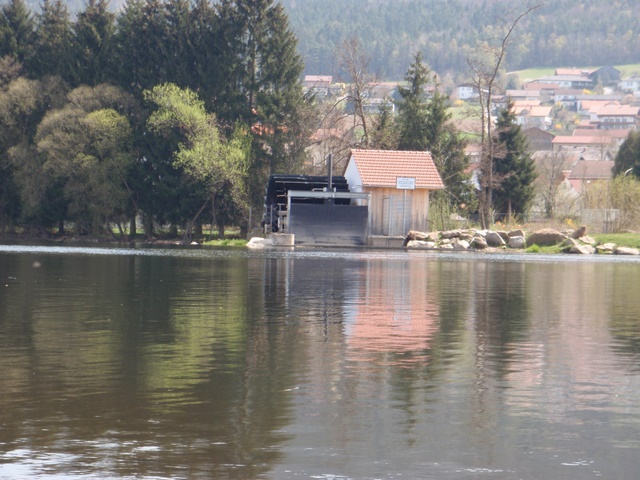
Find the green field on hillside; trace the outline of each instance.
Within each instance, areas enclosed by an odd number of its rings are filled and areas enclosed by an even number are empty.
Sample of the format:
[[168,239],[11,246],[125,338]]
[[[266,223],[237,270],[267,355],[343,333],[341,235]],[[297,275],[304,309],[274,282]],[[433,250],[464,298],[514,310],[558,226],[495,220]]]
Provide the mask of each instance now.
[[[555,69],[557,67],[545,67],[543,68],[533,68],[511,72],[510,73],[518,75],[521,82],[530,81],[545,76],[554,75]],[[617,65],[613,66],[621,71],[622,78],[626,78],[635,75],[640,75],[640,63],[635,64]],[[598,67],[574,67],[588,70],[593,69]],[[572,67],[563,67],[566,68],[574,68]]]

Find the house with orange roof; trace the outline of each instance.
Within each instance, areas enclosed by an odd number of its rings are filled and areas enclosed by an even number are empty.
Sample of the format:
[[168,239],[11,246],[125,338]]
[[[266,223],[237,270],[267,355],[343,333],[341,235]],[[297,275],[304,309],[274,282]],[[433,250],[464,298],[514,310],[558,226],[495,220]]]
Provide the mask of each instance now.
[[583,114],[590,112],[594,112],[598,109],[608,105],[620,105],[621,103],[622,97],[613,95],[609,96],[581,95],[576,98],[577,111]]
[[310,88],[314,87],[323,88],[327,88],[331,85],[333,81],[333,77],[329,75],[306,75],[304,79],[304,83],[305,87]]
[[556,85],[560,88],[583,89],[588,89],[593,88],[594,84],[593,80],[589,76],[575,75],[553,75],[551,76],[545,76],[537,79],[536,81],[540,83],[552,85]]
[[605,130],[614,129],[623,129],[634,130],[637,128],[640,118],[640,107],[631,105],[606,105],[596,111],[597,117],[597,128]]
[[371,236],[404,236],[410,230],[428,231],[429,192],[444,189],[444,184],[429,152],[423,151],[393,151],[353,149],[344,174],[352,192],[369,193],[370,223]]
[[[576,78],[579,82],[583,79],[590,82],[594,86],[600,84],[604,86],[615,84],[620,80],[621,71],[611,66],[604,66],[592,69],[568,68],[559,68],[555,70],[555,76],[565,78]],[[585,85],[581,85],[587,88],[589,87]]]
[[529,147],[531,151],[549,151],[553,150],[552,141],[555,137],[552,133],[537,127],[532,127],[530,128],[526,128],[522,130],[523,134],[527,137]]
[[512,104],[514,108],[514,110],[520,109],[521,110],[527,108],[529,108],[535,106],[541,106],[541,102],[540,101],[528,100],[513,100],[512,98]]
[[560,85],[551,83],[545,83],[536,81],[532,81],[525,84],[523,88],[526,90],[535,90],[539,91],[541,95],[553,95],[556,90],[560,88]]

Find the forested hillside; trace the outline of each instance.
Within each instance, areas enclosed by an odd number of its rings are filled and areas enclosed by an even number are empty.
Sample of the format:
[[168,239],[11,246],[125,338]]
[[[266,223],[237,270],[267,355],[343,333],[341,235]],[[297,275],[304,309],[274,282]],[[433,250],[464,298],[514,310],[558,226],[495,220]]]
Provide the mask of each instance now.
[[580,66],[634,63],[640,61],[640,2],[636,0],[615,0],[604,2],[600,0],[534,0],[528,1],[492,0],[282,0],[299,41],[299,50],[303,56],[308,74],[336,74],[335,47],[345,38],[356,35],[372,58],[371,69],[387,79],[401,79],[413,54],[420,49],[426,62],[440,74],[447,72],[460,73],[465,71],[467,54],[481,41],[502,38],[502,29],[530,6],[540,4],[539,8],[518,24],[507,58],[507,69],[515,70],[537,66]]
[[[507,60],[507,70],[547,66],[598,66],[640,62],[640,2],[636,0],[552,0],[305,0],[280,0],[287,11],[292,28],[299,40],[299,50],[304,60],[306,74],[337,74],[335,55],[336,46],[347,37],[356,36],[372,58],[371,69],[386,79],[401,79],[416,50],[422,50],[426,62],[439,74],[466,72],[466,58],[480,41],[502,38],[502,29],[530,6],[542,5],[519,24]],[[72,14],[83,9],[86,0],[66,0]],[[110,0],[110,8],[115,11],[122,8],[127,0]],[[27,0],[34,12],[41,7],[41,0]]]

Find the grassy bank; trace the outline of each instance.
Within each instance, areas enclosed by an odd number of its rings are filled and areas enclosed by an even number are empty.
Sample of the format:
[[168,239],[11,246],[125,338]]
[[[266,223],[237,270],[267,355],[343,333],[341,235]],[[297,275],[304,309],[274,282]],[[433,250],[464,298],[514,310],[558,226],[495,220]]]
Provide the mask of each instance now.
[[618,234],[595,234],[590,236],[601,244],[609,243],[613,243],[619,246],[629,247],[636,248],[640,249],[640,234],[634,233],[622,233]]
[[203,242],[202,245],[209,246],[223,246],[242,247],[246,245],[247,241],[243,239],[216,239]]
[[[612,243],[618,246],[640,249],[640,234],[634,233],[621,233],[619,234],[594,234],[589,236],[601,244]],[[562,248],[558,245],[541,247],[537,245],[532,245],[526,249],[526,253],[536,253],[549,254],[562,253]]]

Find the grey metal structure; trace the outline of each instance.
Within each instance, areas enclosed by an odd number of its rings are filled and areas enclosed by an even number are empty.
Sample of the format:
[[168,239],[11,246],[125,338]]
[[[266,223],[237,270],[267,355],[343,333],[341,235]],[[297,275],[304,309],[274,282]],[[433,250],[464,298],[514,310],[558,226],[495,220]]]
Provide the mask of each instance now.
[[[368,205],[370,200],[370,194],[366,193],[337,192],[333,191],[304,191],[288,190],[287,195],[287,214],[284,223],[286,232],[293,234],[297,245],[351,245],[362,246],[367,245],[370,233],[370,210]],[[314,199],[315,203],[298,203],[295,199]]]

